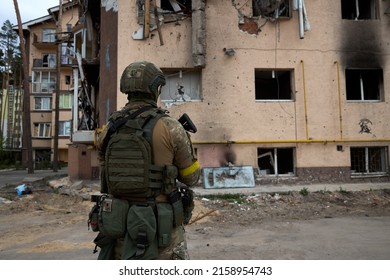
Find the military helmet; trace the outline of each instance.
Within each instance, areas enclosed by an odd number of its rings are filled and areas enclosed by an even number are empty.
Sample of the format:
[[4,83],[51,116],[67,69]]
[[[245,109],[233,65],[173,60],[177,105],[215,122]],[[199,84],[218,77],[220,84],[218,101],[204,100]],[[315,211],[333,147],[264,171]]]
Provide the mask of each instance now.
[[138,92],[143,93],[148,93],[152,95],[156,100],[159,94],[158,89],[160,85],[162,86],[166,84],[166,80],[164,75],[162,71],[156,66],[152,63],[145,61],[139,61],[132,63],[126,67],[122,74],[120,82],[120,91],[126,94]]

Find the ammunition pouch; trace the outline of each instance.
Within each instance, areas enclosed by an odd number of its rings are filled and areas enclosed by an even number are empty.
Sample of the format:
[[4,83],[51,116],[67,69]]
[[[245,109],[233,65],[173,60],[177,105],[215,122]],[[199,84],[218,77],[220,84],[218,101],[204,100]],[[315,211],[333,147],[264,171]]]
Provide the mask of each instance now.
[[99,219],[99,224],[98,224],[100,232],[105,235],[112,238],[121,238],[125,236],[126,230],[126,222],[129,209],[129,205],[128,201],[120,199],[115,198],[111,198],[104,196],[100,202]]
[[127,217],[127,230],[124,241],[122,255],[122,259],[155,259],[158,255],[158,242],[156,237],[157,231],[157,224],[153,208],[149,204],[140,205],[142,204],[137,204],[130,207]]
[[166,194],[168,195],[173,191],[176,189],[176,179],[178,176],[178,170],[176,166],[170,165],[166,165],[163,172],[163,181],[162,194]]
[[157,206],[157,213],[158,239],[158,243],[159,247],[165,247],[169,245],[171,241],[173,226],[174,217],[172,208],[171,204],[167,203],[158,203]]

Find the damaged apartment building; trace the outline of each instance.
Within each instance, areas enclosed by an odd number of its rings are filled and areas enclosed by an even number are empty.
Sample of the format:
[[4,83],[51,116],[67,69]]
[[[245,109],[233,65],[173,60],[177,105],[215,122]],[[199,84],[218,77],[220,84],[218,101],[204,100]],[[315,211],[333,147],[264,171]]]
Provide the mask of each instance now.
[[167,76],[167,84],[163,88],[159,105],[169,111],[171,116],[178,118],[186,112],[198,128],[191,136],[203,173],[203,184],[210,187],[237,186],[255,183],[296,183],[389,181],[390,109],[390,85],[387,78],[390,74],[390,25],[390,0],[338,0],[334,1],[274,0],[108,0],[96,1],[79,1],[80,18],[86,50],[80,58],[81,63],[74,70],[76,80],[79,109],[74,115],[72,143],[69,148],[69,175],[73,178],[98,178],[99,166],[94,144],[110,113],[126,105],[127,97],[119,91],[120,76],[127,65],[138,60],[147,60],[159,66]]

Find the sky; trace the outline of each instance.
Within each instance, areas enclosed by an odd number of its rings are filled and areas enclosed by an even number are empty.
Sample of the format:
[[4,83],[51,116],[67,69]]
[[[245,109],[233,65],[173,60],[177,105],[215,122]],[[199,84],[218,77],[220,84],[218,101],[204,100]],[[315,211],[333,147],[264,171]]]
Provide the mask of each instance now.
[[[48,15],[47,9],[59,5],[59,0],[18,0],[18,4],[21,17],[22,23],[44,16]],[[0,28],[7,19],[10,20],[13,25],[16,25],[17,23],[14,5],[14,0],[0,0]]]

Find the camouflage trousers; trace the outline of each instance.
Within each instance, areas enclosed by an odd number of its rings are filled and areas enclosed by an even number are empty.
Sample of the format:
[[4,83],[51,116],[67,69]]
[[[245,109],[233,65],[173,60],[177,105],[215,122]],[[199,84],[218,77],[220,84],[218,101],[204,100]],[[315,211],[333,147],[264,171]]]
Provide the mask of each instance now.
[[[180,226],[173,229],[172,234],[172,239],[170,244],[166,247],[159,248],[159,252],[157,260],[190,260],[187,246],[185,230],[183,226]],[[116,240],[115,249],[115,255],[114,259],[118,260],[122,259],[121,257],[122,251],[127,249],[123,246],[124,242],[124,238]]]

